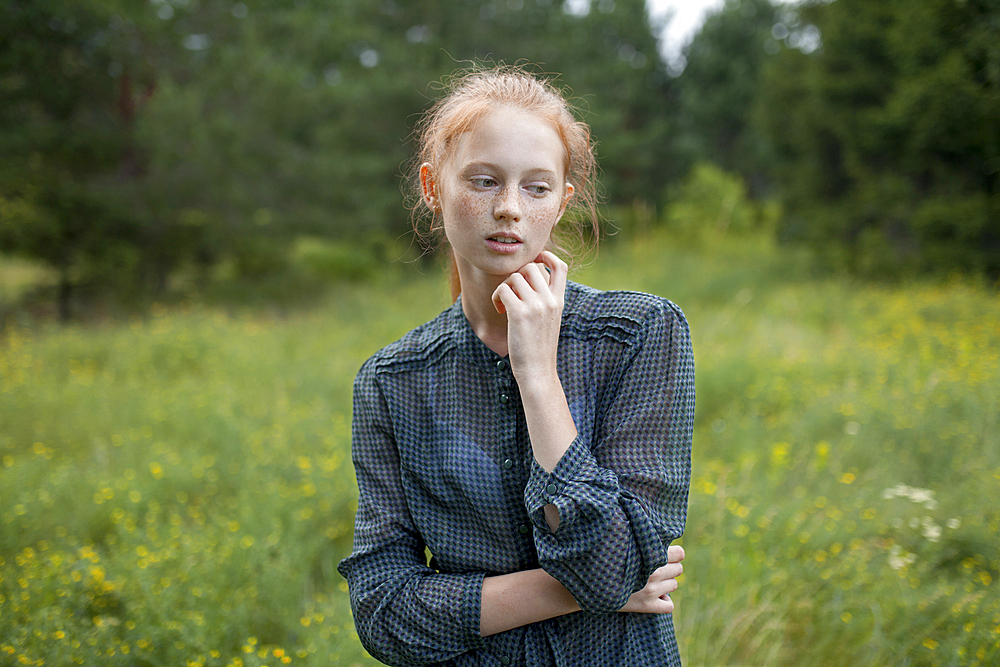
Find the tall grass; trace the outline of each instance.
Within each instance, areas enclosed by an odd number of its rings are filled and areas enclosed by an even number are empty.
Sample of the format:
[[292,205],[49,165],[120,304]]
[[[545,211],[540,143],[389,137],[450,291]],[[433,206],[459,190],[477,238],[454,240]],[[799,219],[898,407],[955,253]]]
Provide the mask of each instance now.
[[[332,568],[349,549],[355,493],[349,455],[350,383],[363,358],[446,306],[442,275],[394,277],[337,289],[317,308],[281,316],[200,306],[160,308],[145,319],[47,330],[10,328],[0,343],[0,665],[372,665],[354,635],[343,582]],[[809,276],[805,259],[755,239],[688,252],[665,237],[650,236],[611,247],[577,278],[598,287],[644,289],[678,301],[689,316],[695,345],[698,391],[693,484],[685,546],[689,555],[674,619],[687,665],[988,665],[1000,662],[1000,506],[996,501],[1000,480],[1000,299],[995,289],[966,281],[886,287]]]

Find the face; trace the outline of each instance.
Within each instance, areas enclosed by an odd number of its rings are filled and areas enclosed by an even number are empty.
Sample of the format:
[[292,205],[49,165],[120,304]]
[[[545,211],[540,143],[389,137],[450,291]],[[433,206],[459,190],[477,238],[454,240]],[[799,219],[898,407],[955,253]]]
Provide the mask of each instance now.
[[565,181],[564,165],[565,149],[555,127],[538,116],[521,110],[502,108],[490,112],[473,131],[460,135],[450,156],[436,172],[427,163],[420,169],[425,203],[442,214],[445,233],[454,251],[457,267],[463,282],[487,276],[501,280],[537,258],[547,245],[552,230],[564,212],[574,187]]

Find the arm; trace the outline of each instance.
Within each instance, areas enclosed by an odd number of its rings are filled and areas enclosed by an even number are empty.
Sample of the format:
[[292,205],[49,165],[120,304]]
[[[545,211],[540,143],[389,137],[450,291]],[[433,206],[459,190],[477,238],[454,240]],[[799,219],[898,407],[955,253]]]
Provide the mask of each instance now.
[[[516,316],[533,309],[516,310],[520,304],[498,290],[508,313],[509,340],[512,368],[515,368],[516,334],[531,342],[524,347],[533,365],[517,376],[536,462],[524,498],[535,525],[551,529],[534,532],[541,565],[568,588],[586,611],[617,611],[657,567],[667,562],[667,546],[683,532],[690,470],[690,447],[694,404],[693,365],[687,324],[679,310],[664,301],[655,300],[641,322],[634,322],[630,334],[633,346],[622,353],[620,373],[609,387],[610,400],[601,405],[600,428],[581,434],[566,428],[561,417],[546,419],[555,403],[557,416],[569,411],[561,387],[549,381],[548,390],[537,390],[534,376],[549,377],[551,350],[530,337],[543,330],[547,319],[537,317],[528,325],[517,323]],[[527,302],[533,298],[526,286],[542,293],[539,281],[524,270],[526,278],[511,277],[510,292]],[[561,298],[558,268],[552,269],[550,282]]]
[[[511,367],[518,383],[534,458],[548,472],[552,471],[578,435],[557,371],[557,353],[568,268],[563,261],[547,250],[538,258],[542,261],[528,264],[501,284],[494,293],[493,300],[498,311],[507,315],[508,324],[507,341]],[[555,505],[547,504],[544,509],[547,524],[553,533],[558,529],[559,515]]]
[[[580,607],[568,590],[553,577],[540,568],[515,573],[485,578],[483,583],[480,632],[483,637],[565,614],[579,611]],[[686,554],[681,546],[670,546],[669,551],[669,562],[651,574],[645,586],[631,596],[626,604],[620,611],[636,613],[672,613],[674,606],[669,594],[678,588],[677,577],[684,571],[681,562]]]
[[536,526],[545,525],[545,506],[552,503],[559,509],[560,523],[558,532],[534,531],[541,566],[560,580],[587,611],[610,611],[621,608],[632,592],[642,587],[653,570],[667,562],[667,546],[684,532],[690,473],[690,447],[693,424],[694,393],[693,368],[687,325],[680,312],[661,301],[636,325],[630,349],[623,351],[615,381],[610,383],[595,424],[581,432],[551,472],[534,465],[525,493],[525,503]]
[[399,473],[399,459],[387,406],[377,383],[373,365],[370,361],[361,369],[355,382],[352,451],[359,491],[359,498],[352,555],[340,563],[338,570],[348,581],[353,613],[359,637],[366,649],[380,661],[394,665],[422,665],[441,662],[482,645],[479,616],[483,573],[438,573],[426,564],[424,543],[410,516]]
[[498,576],[486,577],[483,581],[480,624],[480,636],[486,636],[577,611],[581,608],[566,588],[542,569],[533,569]]

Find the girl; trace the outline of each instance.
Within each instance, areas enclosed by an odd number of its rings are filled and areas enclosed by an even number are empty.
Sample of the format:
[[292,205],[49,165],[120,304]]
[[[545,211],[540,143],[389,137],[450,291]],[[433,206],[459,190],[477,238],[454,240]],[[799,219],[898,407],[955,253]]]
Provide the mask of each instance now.
[[390,665],[664,666],[680,664],[670,613],[684,550],[667,546],[682,534],[686,515],[694,402],[693,364],[687,324],[679,308],[661,298],[635,292],[601,292],[567,281],[567,264],[554,253],[553,232],[568,208],[582,209],[596,225],[594,159],[588,126],[575,120],[564,98],[552,85],[518,69],[495,69],[462,76],[423,120],[417,178],[421,203],[450,246],[460,294],[451,308],[374,355],[360,370],[354,387],[353,456],[360,493],[353,554],[338,566],[348,581],[357,631],[367,650]]

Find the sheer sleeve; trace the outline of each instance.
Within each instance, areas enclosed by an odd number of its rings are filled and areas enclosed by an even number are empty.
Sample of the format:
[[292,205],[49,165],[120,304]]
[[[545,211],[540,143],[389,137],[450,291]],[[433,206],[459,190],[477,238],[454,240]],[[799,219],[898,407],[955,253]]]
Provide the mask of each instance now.
[[[685,523],[690,476],[690,458],[694,411],[694,366],[688,326],[682,312],[670,302],[657,299],[621,354],[615,374],[590,428],[582,430],[551,474],[533,462],[524,500],[534,527],[535,543],[541,566],[566,586],[586,612],[611,612],[620,609],[632,593],[642,587],[653,570],[665,563],[668,544],[682,535]],[[549,530],[542,508],[551,503],[559,509],[560,521],[556,532]]]
[[378,385],[374,364],[369,360],[359,373],[354,384],[352,452],[359,490],[359,502],[356,516],[353,554],[338,565],[338,571],[347,579],[355,622],[361,642],[374,657],[387,664],[401,666],[421,665],[442,662],[483,644],[479,634],[482,573],[454,574],[438,573],[426,564],[424,541],[412,523],[400,478],[399,457],[385,400]]

